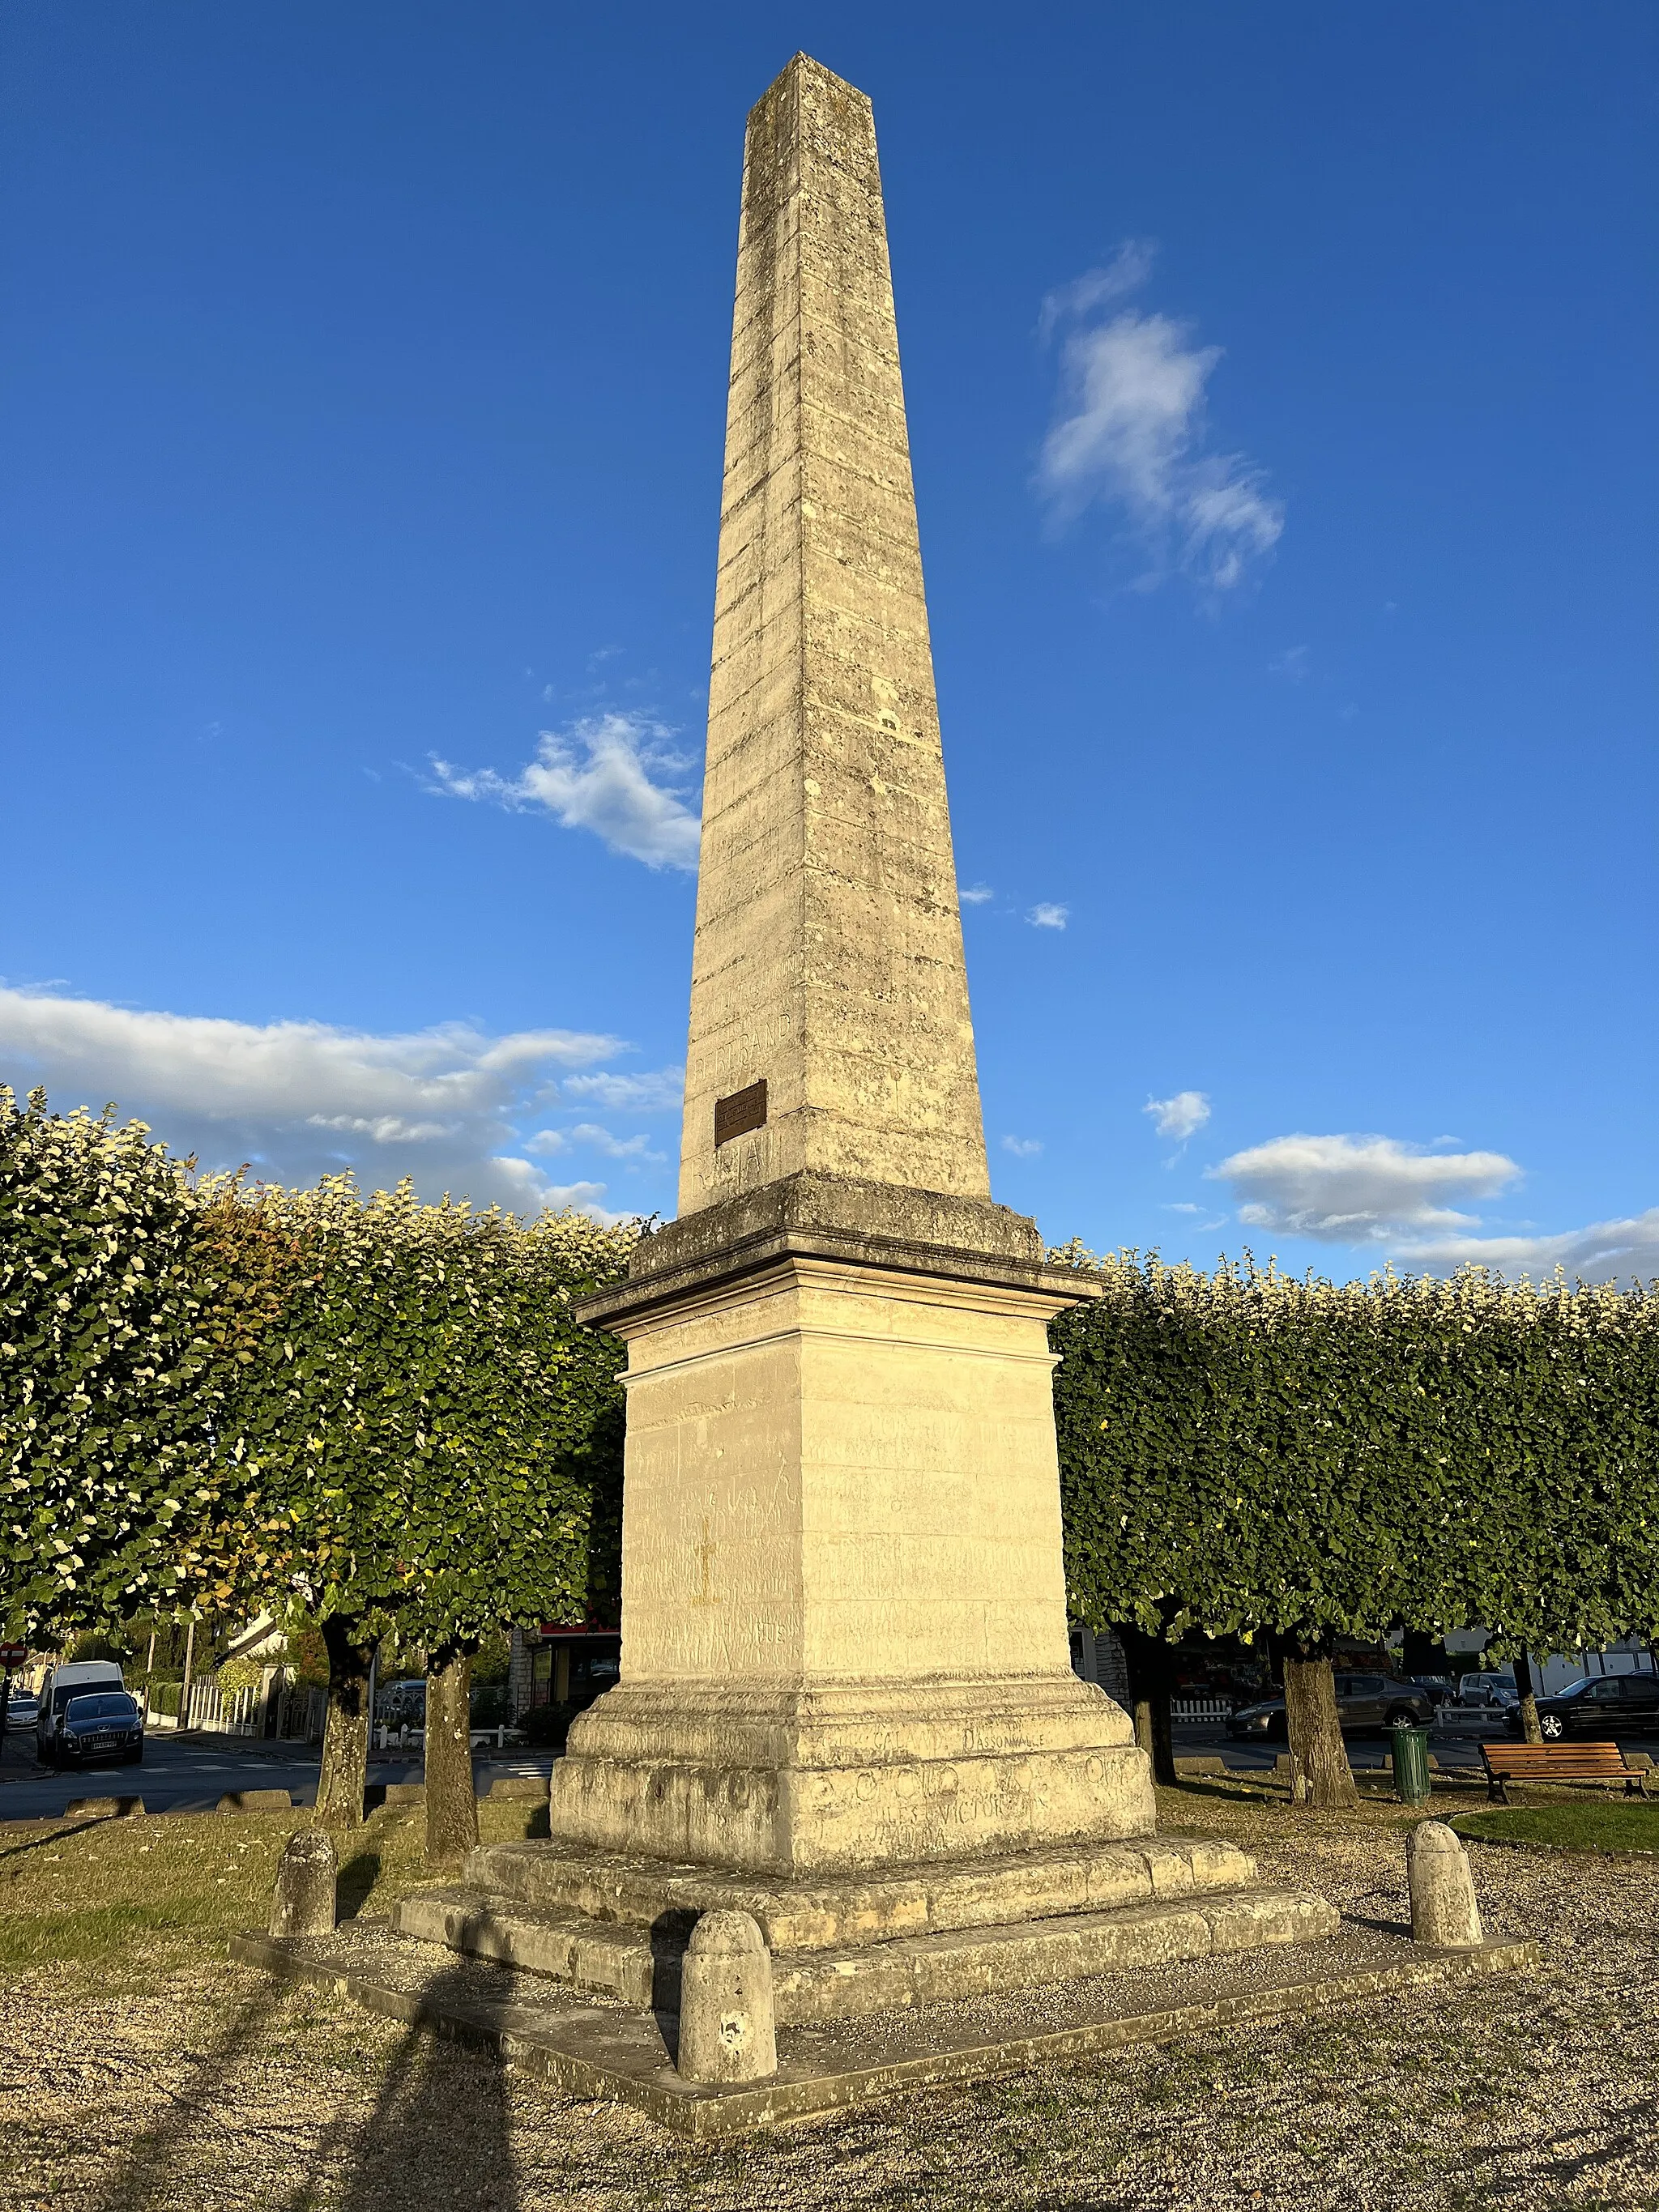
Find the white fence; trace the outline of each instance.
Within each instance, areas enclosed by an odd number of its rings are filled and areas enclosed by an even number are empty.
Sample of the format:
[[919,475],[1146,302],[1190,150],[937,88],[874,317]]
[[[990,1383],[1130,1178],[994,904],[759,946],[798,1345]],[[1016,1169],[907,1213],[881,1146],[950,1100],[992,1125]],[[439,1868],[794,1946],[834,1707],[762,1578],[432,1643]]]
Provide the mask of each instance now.
[[227,1694],[212,1677],[203,1677],[191,1683],[188,1713],[183,1717],[152,1710],[146,1695],[146,1723],[151,1729],[191,1729],[251,1737],[261,1732],[264,1701],[260,1690],[256,1686]]
[[1170,1703],[1171,1723],[1225,1723],[1235,1707],[1225,1698],[1173,1698]]

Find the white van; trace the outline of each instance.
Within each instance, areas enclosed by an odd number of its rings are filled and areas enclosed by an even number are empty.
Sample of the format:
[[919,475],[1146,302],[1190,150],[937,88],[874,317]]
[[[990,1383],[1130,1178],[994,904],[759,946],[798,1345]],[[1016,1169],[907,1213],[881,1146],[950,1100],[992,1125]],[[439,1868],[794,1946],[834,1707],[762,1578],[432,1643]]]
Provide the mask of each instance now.
[[36,1730],[37,1756],[43,1765],[50,1763],[58,1723],[70,1697],[94,1690],[125,1690],[121,1666],[113,1662],[71,1662],[48,1671],[41,1687]]

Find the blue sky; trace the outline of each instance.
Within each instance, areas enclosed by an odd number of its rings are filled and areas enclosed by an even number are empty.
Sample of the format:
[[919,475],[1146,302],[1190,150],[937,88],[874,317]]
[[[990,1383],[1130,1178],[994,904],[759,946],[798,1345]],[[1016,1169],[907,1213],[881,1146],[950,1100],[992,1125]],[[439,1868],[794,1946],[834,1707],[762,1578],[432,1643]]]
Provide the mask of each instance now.
[[1243,1247],[1345,1276],[1400,1257],[1657,1273],[1653,740],[1655,18],[1647,6],[892,8],[297,4],[269,10],[16,0],[0,20],[5,378],[3,732],[8,862],[0,957],[0,1074],[68,1104],[113,1097],[184,1150],[296,1181],[341,1164],[525,1206],[557,1194],[610,1211],[672,1209],[730,307],[744,112],[798,46],[868,90],[876,104],[961,881],[969,968],[996,1194],[1062,1238],[1208,1259]]

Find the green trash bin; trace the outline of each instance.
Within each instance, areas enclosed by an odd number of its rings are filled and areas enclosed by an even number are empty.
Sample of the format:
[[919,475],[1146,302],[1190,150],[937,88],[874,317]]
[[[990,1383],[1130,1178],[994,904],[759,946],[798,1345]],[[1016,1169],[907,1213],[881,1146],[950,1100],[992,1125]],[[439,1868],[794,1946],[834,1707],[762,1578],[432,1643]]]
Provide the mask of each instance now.
[[1393,1771],[1397,1798],[1406,1804],[1426,1802],[1431,1794],[1429,1757],[1430,1730],[1425,1726],[1405,1724],[1391,1728]]

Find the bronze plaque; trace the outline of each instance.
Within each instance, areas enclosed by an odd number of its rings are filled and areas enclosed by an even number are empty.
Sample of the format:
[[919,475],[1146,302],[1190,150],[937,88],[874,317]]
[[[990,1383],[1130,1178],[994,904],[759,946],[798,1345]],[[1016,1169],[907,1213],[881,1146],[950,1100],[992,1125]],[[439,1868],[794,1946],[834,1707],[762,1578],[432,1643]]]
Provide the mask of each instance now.
[[764,1127],[767,1121],[767,1081],[763,1078],[737,1092],[714,1102],[714,1143],[716,1147],[744,1133]]

